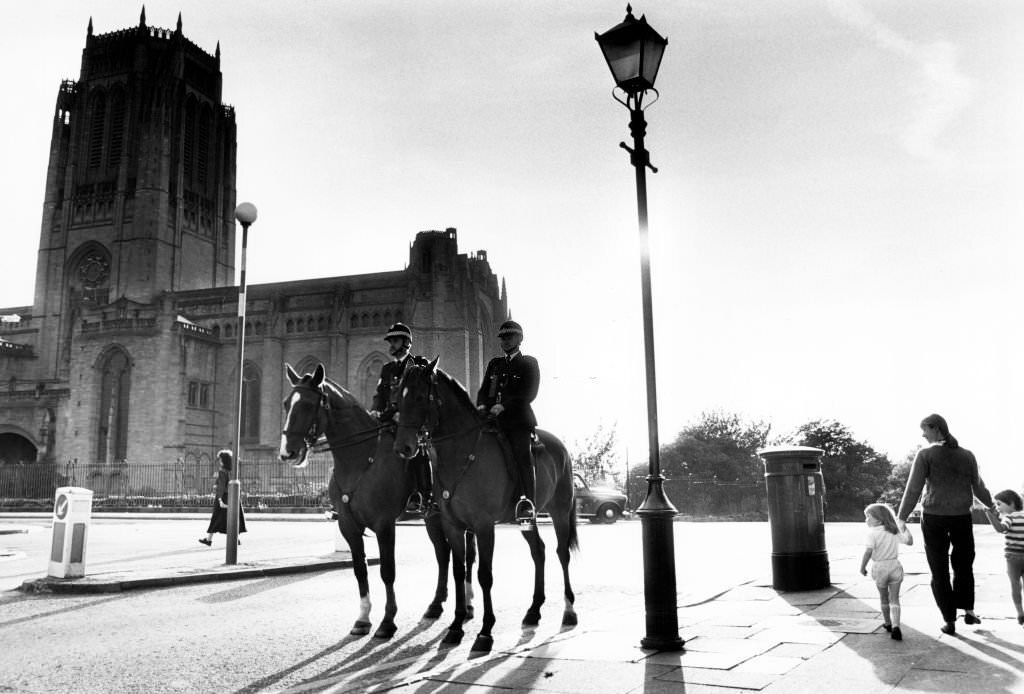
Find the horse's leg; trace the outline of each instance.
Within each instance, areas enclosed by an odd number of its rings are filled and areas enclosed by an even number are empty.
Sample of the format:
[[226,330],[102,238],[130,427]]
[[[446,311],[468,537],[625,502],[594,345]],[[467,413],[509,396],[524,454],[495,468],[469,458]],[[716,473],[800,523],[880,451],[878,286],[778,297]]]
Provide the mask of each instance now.
[[375,638],[386,639],[391,638],[395,633],[397,628],[394,621],[397,609],[394,587],[396,573],[395,564],[395,527],[393,522],[384,525],[376,530],[380,559],[380,570],[386,593],[386,601],[384,618],[374,634]]
[[448,596],[448,576],[451,548],[444,534],[441,517],[439,513],[428,514],[425,520],[425,527],[429,538],[433,546],[438,569],[437,583],[434,597],[423,616],[428,619],[436,619],[440,617],[443,611],[443,604]]
[[466,551],[464,533],[449,523],[444,522],[445,536],[451,548],[452,558],[451,562],[455,594],[455,611],[454,618],[441,642],[446,645],[456,645],[460,643],[464,634],[462,625],[465,618],[466,593],[465,589],[466,569]]
[[555,513],[550,514],[556,532],[557,544],[556,553],[562,567],[564,591],[564,608],[562,622],[562,626],[575,626],[577,622],[577,616],[574,609],[574,603],[575,597],[571,585],[569,573],[570,550],[577,548],[577,540],[576,517],[572,508],[567,514]]
[[360,598],[359,616],[350,631],[350,635],[361,636],[368,634],[371,626],[369,619],[371,604],[369,593],[368,573],[362,533],[364,529],[359,527],[353,522],[346,522],[339,517],[339,528],[349,547],[352,556],[353,572],[357,580]]
[[540,609],[545,600],[545,546],[540,536],[537,526],[533,525],[531,530],[522,532],[523,537],[528,542],[534,566],[534,590],[532,602],[522,621],[522,626],[538,626],[540,619]]
[[478,652],[490,652],[493,646],[492,630],[496,620],[493,609],[492,596],[493,575],[492,568],[494,545],[494,532],[493,525],[488,524],[479,528],[476,534],[479,556],[478,579],[483,597],[484,614],[480,631],[471,650]]
[[466,599],[466,621],[470,620],[474,617],[473,598],[473,588],[472,579],[473,565],[476,561],[476,544],[474,532],[468,529],[465,533],[466,547],[466,579],[465,583]]

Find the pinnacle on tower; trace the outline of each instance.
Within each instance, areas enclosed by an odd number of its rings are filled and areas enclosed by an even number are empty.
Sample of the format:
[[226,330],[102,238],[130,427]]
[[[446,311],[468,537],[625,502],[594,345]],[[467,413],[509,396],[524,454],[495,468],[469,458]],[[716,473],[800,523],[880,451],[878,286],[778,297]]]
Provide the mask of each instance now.
[[182,34],[182,16],[180,11],[179,11],[176,28],[176,33],[180,34],[181,32]]
[[87,31],[87,36],[92,36],[93,34],[93,25],[92,18],[90,15]]
[[146,20],[145,7],[143,3],[140,16],[140,21],[139,28],[146,28]]

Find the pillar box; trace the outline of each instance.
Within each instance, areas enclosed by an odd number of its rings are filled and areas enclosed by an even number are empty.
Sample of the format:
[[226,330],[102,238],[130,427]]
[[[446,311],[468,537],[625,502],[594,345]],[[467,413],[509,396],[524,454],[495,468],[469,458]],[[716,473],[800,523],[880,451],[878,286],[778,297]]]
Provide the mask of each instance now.
[[88,529],[91,521],[92,490],[76,487],[61,487],[56,490],[52,524],[52,544],[47,576],[61,578],[75,578],[84,576]]
[[772,561],[773,587],[778,590],[798,591],[819,589],[830,585],[829,563],[825,543],[823,511],[824,487],[820,461],[823,451],[817,448],[800,446],[780,446],[759,450],[758,454],[764,461],[768,505],[772,539]]

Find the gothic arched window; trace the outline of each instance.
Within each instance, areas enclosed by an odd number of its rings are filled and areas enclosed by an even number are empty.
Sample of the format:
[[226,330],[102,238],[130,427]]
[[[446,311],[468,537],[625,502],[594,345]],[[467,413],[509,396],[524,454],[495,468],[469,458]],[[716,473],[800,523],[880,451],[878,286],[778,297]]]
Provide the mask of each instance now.
[[108,141],[107,168],[115,171],[119,168],[123,151],[124,141],[126,106],[124,91],[120,88],[112,93],[111,104],[111,114]]
[[358,380],[359,390],[357,396],[365,406],[369,407],[372,402],[381,373],[381,369],[388,360],[386,356],[376,351],[366,358],[361,366]]
[[199,189],[205,189],[208,181],[208,169],[209,151],[212,117],[209,105],[204,104],[200,116],[198,126],[198,140],[196,156],[197,166],[197,178]]
[[88,169],[97,169],[101,166],[106,107],[106,101],[105,94],[101,91],[97,91],[93,97],[92,110],[89,134]]
[[196,151],[196,100],[190,96],[186,104],[184,119],[183,168],[186,185],[191,185],[193,178],[193,174]]
[[260,429],[259,425],[260,415],[261,385],[261,376],[257,366],[247,361],[243,369],[241,407],[241,426],[240,437],[243,441],[254,442],[259,440]]
[[122,461],[127,458],[127,442],[131,372],[131,364],[128,355],[119,346],[110,349],[97,365],[100,391],[97,439],[97,462],[108,463]]

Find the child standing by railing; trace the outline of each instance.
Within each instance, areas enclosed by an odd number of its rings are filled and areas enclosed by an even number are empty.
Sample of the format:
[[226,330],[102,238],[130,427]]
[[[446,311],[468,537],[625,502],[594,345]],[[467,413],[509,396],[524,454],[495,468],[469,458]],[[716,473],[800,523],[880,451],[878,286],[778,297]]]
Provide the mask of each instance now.
[[1012,490],[1004,490],[994,495],[995,505],[998,513],[986,508],[986,514],[994,529],[1006,535],[1005,553],[1008,577],[1011,585],[1011,598],[1016,609],[1018,623],[1024,626],[1024,608],[1022,608],[1022,580],[1024,580],[1024,514],[1021,496]]
[[883,626],[891,635],[893,640],[902,640],[901,621],[900,588],[905,573],[898,557],[900,544],[913,545],[913,539],[908,529],[902,532],[898,529],[894,512],[887,504],[875,503],[866,507],[864,512],[866,524],[869,528],[865,551],[862,558],[860,571],[862,575],[868,575],[867,567],[869,560],[873,561],[871,573],[879,593],[882,616],[884,621]]

